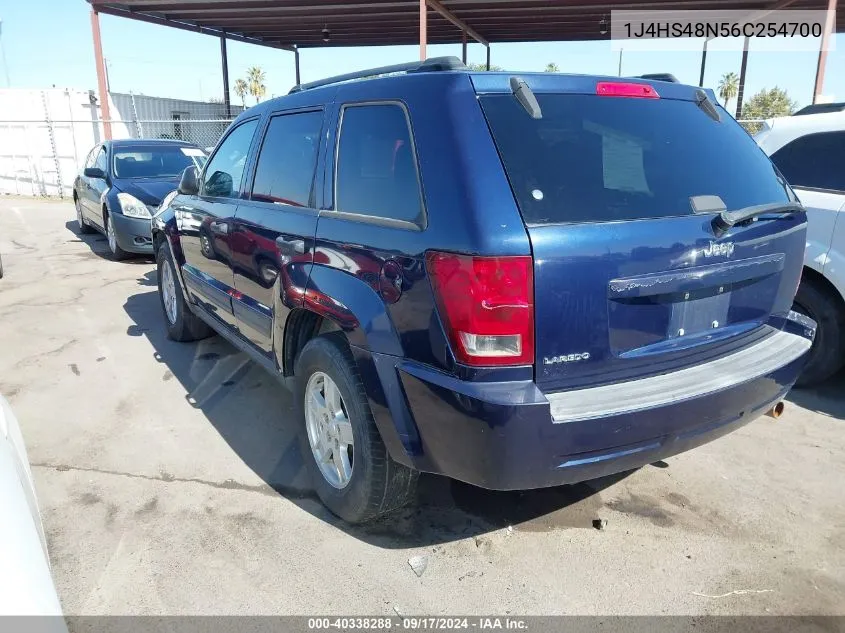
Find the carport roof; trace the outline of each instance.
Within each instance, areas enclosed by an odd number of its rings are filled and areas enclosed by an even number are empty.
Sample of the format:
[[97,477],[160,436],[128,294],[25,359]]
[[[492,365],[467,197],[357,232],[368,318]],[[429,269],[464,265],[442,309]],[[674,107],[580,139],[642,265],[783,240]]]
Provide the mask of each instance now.
[[[416,0],[132,0],[125,1],[87,0],[99,12],[216,35],[225,34],[230,39],[278,48],[418,44],[420,37],[420,1]],[[601,0],[428,0],[427,41],[430,45],[462,42],[461,22],[468,30],[470,38],[489,42],[549,41],[609,39],[609,34],[600,34],[601,18],[610,19],[611,10],[659,9],[663,10],[710,9],[758,11],[776,8],[825,10],[827,0],[782,0],[775,5],[773,0],[651,0],[644,2]],[[845,31],[845,1],[838,0],[835,31]],[[322,32],[325,27],[330,31],[330,42],[324,42]]]

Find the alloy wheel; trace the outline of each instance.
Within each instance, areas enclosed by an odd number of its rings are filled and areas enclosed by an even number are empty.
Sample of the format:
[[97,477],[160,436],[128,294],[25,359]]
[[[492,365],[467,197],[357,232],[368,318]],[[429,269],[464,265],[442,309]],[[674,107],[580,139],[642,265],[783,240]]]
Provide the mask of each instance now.
[[344,401],[336,384],[328,375],[322,372],[315,372],[309,379],[305,389],[304,406],[308,439],[314,458],[322,475],[331,486],[340,489],[346,487],[351,479],[354,465],[352,427]]
[[177,292],[176,294],[174,275],[172,269],[172,265],[169,261],[165,261],[165,265],[162,268],[162,299],[167,319],[171,325],[175,325],[177,317]]

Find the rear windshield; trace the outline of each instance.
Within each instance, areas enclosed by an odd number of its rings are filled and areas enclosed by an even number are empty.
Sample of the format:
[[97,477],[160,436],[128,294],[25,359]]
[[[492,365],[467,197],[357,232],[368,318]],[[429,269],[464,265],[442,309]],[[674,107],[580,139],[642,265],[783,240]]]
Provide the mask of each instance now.
[[690,196],[719,195],[730,211],[758,204],[790,200],[770,161],[738,123],[722,111],[722,122],[716,122],[691,101],[610,97],[587,95],[537,94],[543,118],[533,119],[512,95],[487,95],[480,100],[525,223],[529,224],[612,221],[675,216],[691,214]]
[[114,149],[114,173],[117,178],[165,178],[179,176],[187,166],[194,165],[201,169],[207,158],[204,152],[198,148],[192,147],[175,146],[139,146],[119,147]]

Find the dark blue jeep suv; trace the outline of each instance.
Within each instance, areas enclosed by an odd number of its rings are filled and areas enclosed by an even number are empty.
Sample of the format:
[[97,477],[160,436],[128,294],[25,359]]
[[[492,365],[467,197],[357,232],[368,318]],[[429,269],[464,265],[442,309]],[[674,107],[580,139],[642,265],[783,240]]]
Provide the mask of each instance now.
[[746,132],[716,103],[712,91],[661,81],[552,74],[473,73],[449,57],[298,85],[288,95],[246,110],[231,126],[202,170],[186,169],[177,196],[153,220],[160,295],[170,337],[184,342],[218,332],[289,386],[295,393],[304,455],[319,496],[332,511],[350,522],[365,522],[410,500],[419,471],[439,473],[490,489],[527,489],[581,481],[643,465],[712,440],[774,408],[796,380],[814,335],[814,322],[790,311],[802,268],[807,217],[788,185]]

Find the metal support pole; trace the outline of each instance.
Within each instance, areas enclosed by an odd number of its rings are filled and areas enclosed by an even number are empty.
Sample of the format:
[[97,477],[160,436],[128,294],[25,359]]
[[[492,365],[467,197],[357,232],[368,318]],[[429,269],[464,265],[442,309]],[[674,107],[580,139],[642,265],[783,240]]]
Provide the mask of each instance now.
[[619,52],[618,67],[618,76],[621,77],[622,75],[622,66],[623,54],[623,50],[621,47]]
[[490,69],[490,63],[491,57],[490,50],[490,46],[489,43],[486,47],[486,70],[489,71]]
[[104,135],[106,140],[112,140],[111,120],[109,108],[109,97],[106,84],[105,65],[103,58],[98,12],[92,9],[91,14],[91,22],[95,59],[101,115],[103,122]]
[[419,41],[420,49],[420,61],[425,61],[427,56],[426,52],[427,40],[427,5],[426,0],[419,0],[419,33],[420,37]]
[[223,96],[227,118],[231,118],[231,105],[229,81],[227,46],[226,37],[225,34],[220,36],[221,57],[222,61],[223,94]]
[[743,99],[745,83],[748,53],[749,38],[745,37],[744,41],[742,58],[739,83],[737,97],[737,104],[735,118],[740,120],[742,109]]
[[462,61],[465,65],[467,62],[467,35],[466,31],[462,30]]
[[294,48],[295,64],[295,77],[296,85],[301,85],[300,62],[300,55],[298,47]]
[[700,74],[699,87],[703,87],[704,76],[705,74],[705,70],[707,51],[707,45],[709,40],[705,39],[702,52]]
[[834,23],[833,25],[836,5],[836,0],[829,0],[827,9],[817,65],[816,76],[813,97],[813,103],[816,104],[818,97],[822,94],[824,83],[824,78],[828,44],[833,31]]

